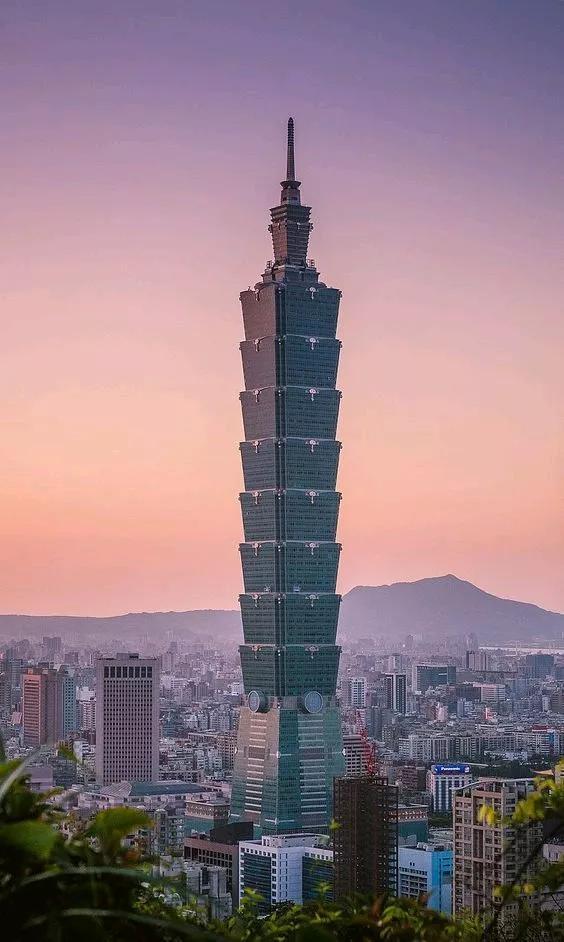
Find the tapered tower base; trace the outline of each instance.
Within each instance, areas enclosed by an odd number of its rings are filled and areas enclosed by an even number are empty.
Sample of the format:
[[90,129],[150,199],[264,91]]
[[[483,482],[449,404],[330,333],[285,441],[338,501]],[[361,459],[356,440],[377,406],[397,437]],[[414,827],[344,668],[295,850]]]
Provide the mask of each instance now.
[[309,714],[298,708],[294,698],[287,698],[295,702],[271,708],[267,713],[253,713],[247,706],[241,710],[237,752],[235,758],[231,813],[232,820],[253,820],[257,834],[326,831],[331,815],[333,779],[343,772],[343,762],[340,713],[335,703],[316,714]]

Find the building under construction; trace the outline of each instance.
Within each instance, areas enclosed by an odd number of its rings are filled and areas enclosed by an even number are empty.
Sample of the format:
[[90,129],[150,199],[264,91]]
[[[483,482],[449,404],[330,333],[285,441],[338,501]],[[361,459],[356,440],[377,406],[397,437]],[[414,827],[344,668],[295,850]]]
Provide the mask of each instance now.
[[387,779],[370,775],[352,777],[339,777],[334,779],[334,816],[335,820],[334,841],[335,899],[351,896],[355,894],[376,895],[388,892],[397,893],[397,858],[398,836],[397,832],[398,798],[398,787],[389,785]]

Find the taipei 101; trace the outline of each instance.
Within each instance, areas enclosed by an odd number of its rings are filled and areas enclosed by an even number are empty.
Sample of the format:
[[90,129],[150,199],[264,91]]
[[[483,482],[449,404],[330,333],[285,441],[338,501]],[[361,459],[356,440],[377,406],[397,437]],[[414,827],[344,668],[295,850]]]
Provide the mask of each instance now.
[[6,0],[0,12],[3,218],[0,283],[0,927],[6,942],[552,942],[564,939],[564,263],[564,4],[559,0],[314,0],[269,8],[255,0],[47,0]]

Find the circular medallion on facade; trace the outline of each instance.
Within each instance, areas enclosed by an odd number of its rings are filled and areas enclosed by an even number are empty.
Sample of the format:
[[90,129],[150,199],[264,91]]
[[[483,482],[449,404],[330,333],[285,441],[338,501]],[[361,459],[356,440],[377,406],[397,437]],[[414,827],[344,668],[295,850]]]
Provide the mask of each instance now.
[[255,713],[259,711],[262,705],[262,698],[260,693],[256,690],[251,690],[248,696],[248,705],[250,710]]
[[317,690],[311,690],[306,693],[304,697],[304,706],[307,712],[311,714],[319,713],[323,707],[323,697]]

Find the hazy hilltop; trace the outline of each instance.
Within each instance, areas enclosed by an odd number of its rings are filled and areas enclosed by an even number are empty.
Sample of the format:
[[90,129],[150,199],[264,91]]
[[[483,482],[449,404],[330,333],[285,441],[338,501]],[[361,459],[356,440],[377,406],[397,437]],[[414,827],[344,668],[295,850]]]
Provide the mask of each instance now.
[[339,628],[351,637],[389,636],[393,638],[411,633],[432,640],[473,632],[477,635],[481,643],[521,640],[561,638],[564,632],[564,615],[547,611],[535,605],[498,597],[452,575],[375,587],[358,585],[343,597]]
[[[513,640],[558,639],[564,635],[564,615],[547,611],[535,605],[497,597],[451,574],[412,582],[380,586],[357,586],[343,597],[339,628],[349,638],[384,636],[400,639],[409,633],[433,640],[474,632],[482,643]],[[235,610],[199,610],[182,612],[133,613],[106,617],[0,615],[0,638],[82,635],[126,640],[131,636],[147,635],[153,642],[169,630],[190,639],[221,643],[222,638],[229,641],[243,641],[240,614]]]
[[126,639],[133,635],[147,634],[151,640],[165,639],[165,632],[172,631],[189,638],[219,641],[223,638],[238,639],[241,634],[241,619],[238,611],[222,610],[196,610],[183,612],[130,613],[121,615],[102,617],[74,616],[60,616],[0,615],[0,637],[36,637],[44,635],[85,635],[105,636],[109,639]]

